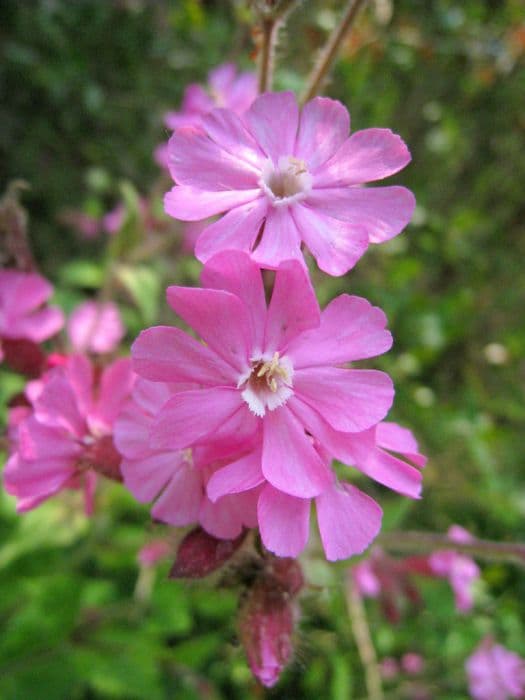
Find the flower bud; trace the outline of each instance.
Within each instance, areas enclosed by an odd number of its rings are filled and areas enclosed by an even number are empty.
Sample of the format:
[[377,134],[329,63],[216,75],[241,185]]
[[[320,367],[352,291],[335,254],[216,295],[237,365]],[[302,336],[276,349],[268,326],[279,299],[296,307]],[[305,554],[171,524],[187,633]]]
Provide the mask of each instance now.
[[198,526],[188,534],[182,541],[178,549],[175,561],[169,573],[169,578],[202,578],[210,574],[219,568],[233,556],[244,540],[245,534],[243,533],[234,540],[228,540],[218,539],[210,535]]

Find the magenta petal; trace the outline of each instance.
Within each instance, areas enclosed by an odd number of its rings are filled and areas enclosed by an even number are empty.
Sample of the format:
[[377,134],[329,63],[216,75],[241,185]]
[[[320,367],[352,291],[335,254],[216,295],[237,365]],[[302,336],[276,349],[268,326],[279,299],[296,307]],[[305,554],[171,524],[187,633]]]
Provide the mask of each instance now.
[[233,155],[209,138],[202,128],[190,126],[178,128],[169,140],[168,147],[168,162],[171,175],[177,184],[189,186],[206,191],[241,190],[248,190],[256,188],[260,173],[260,169],[240,158]]
[[204,191],[197,188],[181,185],[177,185],[164,195],[164,208],[166,213],[173,218],[185,221],[198,221],[234,208],[253,202],[260,194],[260,188],[228,191]]
[[284,260],[297,259],[303,264],[303,258],[300,247],[301,243],[301,237],[292,214],[293,207],[269,207],[268,210],[261,240],[253,252],[252,257],[255,262],[262,267],[275,270]]
[[383,448],[403,455],[417,466],[421,468],[425,466],[427,460],[425,456],[419,453],[419,448],[416,440],[411,431],[395,423],[382,421],[376,428],[377,445]]
[[92,410],[93,404],[93,393],[94,373],[93,366],[86,356],[80,354],[76,354],[70,356],[64,371],[70,384],[73,389],[80,412],[84,415],[88,414]]
[[264,93],[256,99],[244,116],[245,121],[249,129],[268,157],[276,164],[281,156],[287,156],[294,155],[299,116],[299,111],[296,99],[292,92],[282,92],[280,93]]
[[367,250],[369,242],[368,235],[365,229],[357,223],[351,223],[338,219],[316,210],[314,206],[307,206],[299,205],[294,208],[294,217],[301,237],[316,260],[319,267],[328,274],[335,276],[339,276],[349,271]]
[[198,516],[198,520],[203,529],[210,534],[220,539],[234,539],[240,535],[243,529],[243,521],[240,510],[237,503],[238,496],[228,496],[220,499],[215,503],[203,497]]
[[179,329],[165,326],[157,326],[141,332],[131,347],[134,371],[150,380],[160,382],[194,382],[208,386],[213,386],[221,383],[226,384],[236,383],[237,375],[230,365],[226,363],[213,352]]
[[151,446],[156,449],[180,449],[188,447],[211,436],[233,415],[244,406],[240,393],[237,389],[225,387],[213,388],[181,392],[177,394],[164,405],[154,422],[151,437]]
[[317,519],[324,550],[329,561],[334,561],[362,553],[379,533],[381,527],[382,511],[378,504],[371,498],[356,488],[348,484],[336,484],[316,498]]
[[240,251],[227,250],[212,257],[205,265],[201,275],[201,281],[204,287],[225,290],[244,300],[250,316],[255,349],[260,350],[263,344],[264,328],[264,319],[266,315],[266,305],[264,289],[260,269],[250,258],[248,254]]
[[176,471],[180,469],[184,461],[183,454],[171,451],[154,453],[150,451],[143,458],[131,459],[124,459],[121,464],[121,471],[125,485],[139,502],[146,503],[154,499],[170,480]]
[[239,117],[231,109],[214,109],[202,118],[203,127],[212,140],[228,153],[244,162],[250,167],[261,169],[265,156]]
[[324,97],[316,97],[305,104],[301,112],[299,128],[295,150],[296,157],[307,162],[309,171],[314,171],[333,156],[347,138],[350,130],[350,117],[346,108],[338,101]]
[[308,498],[318,495],[330,485],[333,479],[333,475],[329,467],[321,458],[313,446],[303,427],[285,406],[266,413],[264,420],[262,470],[265,477],[276,489],[300,498]]
[[388,129],[372,128],[353,133],[345,142],[330,161],[321,166],[315,174],[315,187],[341,187],[365,183],[382,179],[394,174],[406,166],[411,160],[410,152],[401,138]]
[[202,232],[197,240],[195,247],[195,254],[198,260],[205,263],[213,256],[223,251],[231,249],[236,250],[250,251],[258,235],[268,208],[266,199],[260,198],[237,207],[226,213],[222,218],[206,227]]
[[72,434],[78,437],[82,436],[86,429],[85,420],[79,409],[77,398],[70,384],[60,369],[54,371],[53,375],[45,385],[43,391],[34,403],[36,418],[45,425],[64,428]]
[[249,490],[261,484],[264,480],[261,467],[261,461],[262,457],[260,449],[258,449],[229,464],[224,467],[219,469],[212,475],[207,484],[207,494],[210,500],[214,502],[223,496],[230,494],[235,494]]
[[64,433],[63,428],[43,425],[32,414],[28,419],[21,423],[18,429],[19,452],[22,459],[27,460],[66,459],[74,460],[81,453],[82,449],[69,435]]
[[166,292],[168,302],[175,312],[203,339],[210,349],[241,374],[249,367],[251,352],[253,346],[252,329],[247,307],[243,300],[231,293],[223,290],[170,286]]
[[106,424],[108,428],[112,427],[115,420],[122,410],[123,405],[131,390],[135,377],[131,370],[131,358],[120,358],[107,367],[103,372],[100,385],[96,407],[96,418]]
[[153,507],[151,513],[154,518],[174,526],[182,526],[191,524],[197,521],[200,507],[203,496],[202,476],[198,471],[184,463],[173,475],[170,481]]
[[280,264],[275,276],[275,281],[266,321],[264,348],[265,352],[273,354],[276,350],[282,351],[290,341],[300,334],[309,329],[318,327],[320,320],[320,312],[318,303],[307,271],[302,264],[293,260]]
[[411,219],[415,206],[415,198],[411,191],[403,187],[392,186],[390,187],[356,187],[323,189],[313,190],[305,202],[312,208],[317,208],[319,212],[362,228],[367,232],[370,243],[381,243],[397,235],[404,229]]
[[293,360],[294,368],[312,367],[332,364],[333,365],[377,356],[387,351],[392,345],[391,333],[385,328],[387,320],[382,310],[373,306],[364,298],[343,294],[331,301],[321,314],[320,326],[305,333],[290,343],[287,353]]
[[294,388],[297,396],[312,407],[336,430],[343,432],[360,432],[376,424],[384,418],[391,406],[394,395],[393,383],[387,374],[374,370],[357,370],[326,367],[317,367],[296,370],[294,374]]
[[34,312],[29,315],[14,320],[3,329],[2,334],[8,338],[26,338],[39,343],[49,338],[58,332],[64,326],[64,317],[63,313],[60,309],[53,307],[48,307]]
[[297,557],[307,544],[309,532],[310,498],[297,498],[277,490],[268,484],[263,490],[258,500],[258,517],[260,533],[264,546],[270,551],[279,556],[286,557]]

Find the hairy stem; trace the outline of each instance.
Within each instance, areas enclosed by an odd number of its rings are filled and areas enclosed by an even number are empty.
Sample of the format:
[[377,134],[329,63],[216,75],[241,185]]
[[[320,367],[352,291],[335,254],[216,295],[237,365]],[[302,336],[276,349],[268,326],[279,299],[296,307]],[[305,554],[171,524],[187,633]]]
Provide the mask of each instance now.
[[298,0],[282,0],[275,4],[267,0],[259,5],[258,11],[259,17],[259,28],[261,33],[258,64],[258,83],[259,93],[263,93],[272,89],[276,47],[277,47],[279,31],[286,20],[289,14],[298,2]]
[[336,57],[342,43],[352,26],[361,7],[367,0],[349,0],[340,22],[336,26],[329,37],[313,69],[307,79],[306,83],[306,87],[301,100],[302,104],[319,94]]
[[452,550],[490,561],[500,561],[513,563],[525,568],[525,544],[519,543],[504,543],[486,540],[474,540],[470,542],[457,542],[444,535],[425,532],[409,531],[405,532],[392,532],[382,534],[375,542],[389,551],[408,554],[427,553],[439,550]]
[[380,673],[375,650],[372,640],[365,609],[359,592],[353,581],[351,572],[349,571],[347,576],[346,589],[346,599],[347,607],[351,622],[353,633],[358,650],[359,655],[365,672],[365,679],[367,690],[368,700],[383,700],[384,697],[383,693]]

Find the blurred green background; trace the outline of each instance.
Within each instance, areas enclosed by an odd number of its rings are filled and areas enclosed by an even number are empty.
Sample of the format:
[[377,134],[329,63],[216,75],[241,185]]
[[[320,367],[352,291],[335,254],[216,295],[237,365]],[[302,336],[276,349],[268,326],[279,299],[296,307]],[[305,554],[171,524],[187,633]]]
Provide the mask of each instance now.
[[[322,304],[343,290],[363,295],[386,310],[395,340],[394,350],[373,364],[391,373],[398,389],[392,417],[413,429],[429,458],[423,500],[413,503],[363,479],[364,489],[384,505],[387,528],[443,531],[456,522],[480,537],[505,541],[525,541],[524,429],[525,329],[523,321],[525,236],[524,156],[525,34],[522,0],[410,1],[371,0],[347,43],[325,93],[343,101],[351,111],[353,128],[388,127],[402,135],[413,153],[413,163],[395,179],[415,191],[419,207],[407,231],[387,245],[373,248],[346,278],[329,279],[317,272],[315,280]],[[24,196],[33,248],[42,270],[57,286],[56,298],[68,310],[98,287],[110,263],[126,268],[114,288],[129,327],[129,338],[164,315],[163,288],[169,282],[195,283],[200,265],[180,252],[176,229],[161,258],[131,255],[126,244],[140,233],[135,198],[168,189],[152,156],[153,148],[168,135],[161,122],[164,111],[177,107],[187,82],[204,82],[209,69],[228,59],[251,69],[250,15],[244,2],[101,0],[4,0],[0,5],[0,183],[22,177],[32,187]],[[117,486],[107,486],[99,495],[96,517],[86,522],[74,495],[63,497],[19,518],[10,497],[0,495],[0,697],[9,700],[250,698],[267,696],[251,680],[235,631],[236,592],[208,584],[179,584],[165,580],[167,566],[140,574],[135,555],[143,544],[164,531],[149,522],[148,512]],[[379,659],[415,650],[425,658],[426,670],[416,681],[401,677],[385,684],[387,698],[467,698],[463,662],[486,633],[525,656],[523,571],[507,564],[483,563],[474,612],[458,616],[446,583],[422,582],[424,606],[395,627],[384,620],[375,602],[366,604]],[[346,700],[367,696],[346,610],[343,586],[346,564],[324,565],[315,544],[303,560],[310,585],[303,595],[295,661],[268,697]],[[341,2],[305,0],[281,36],[276,87],[298,90],[324,38],[336,22]],[[104,237],[85,241],[65,222],[64,209],[100,217],[125,193],[130,231],[107,255]],[[21,379],[3,369],[0,380],[3,403],[22,387]]]

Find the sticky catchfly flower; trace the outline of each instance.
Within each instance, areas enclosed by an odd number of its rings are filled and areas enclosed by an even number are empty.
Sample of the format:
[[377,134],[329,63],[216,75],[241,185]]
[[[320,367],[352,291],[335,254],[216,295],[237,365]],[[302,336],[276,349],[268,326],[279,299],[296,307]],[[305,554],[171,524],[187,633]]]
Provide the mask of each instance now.
[[304,242],[316,259],[320,268],[329,274],[340,275],[348,271],[364,253],[370,243],[381,243],[400,233],[410,220],[415,203],[412,193],[404,187],[362,187],[366,183],[381,180],[401,170],[410,161],[410,153],[401,138],[387,129],[366,129],[349,136],[350,118],[345,106],[331,99],[318,97],[305,104],[301,112],[292,92],[261,94],[242,117],[227,109],[214,110],[201,118],[200,125],[178,127],[170,140],[168,157],[170,173],[177,184],[165,197],[165,209],[169,215],[185,221],[198,220],[226,211],[226,215],[206,228],[197,241],[196,255],[203,263],[222,249],[240,249],[248,252],[260,266],[273,269],[286,259],[302,259],[301,246]]

